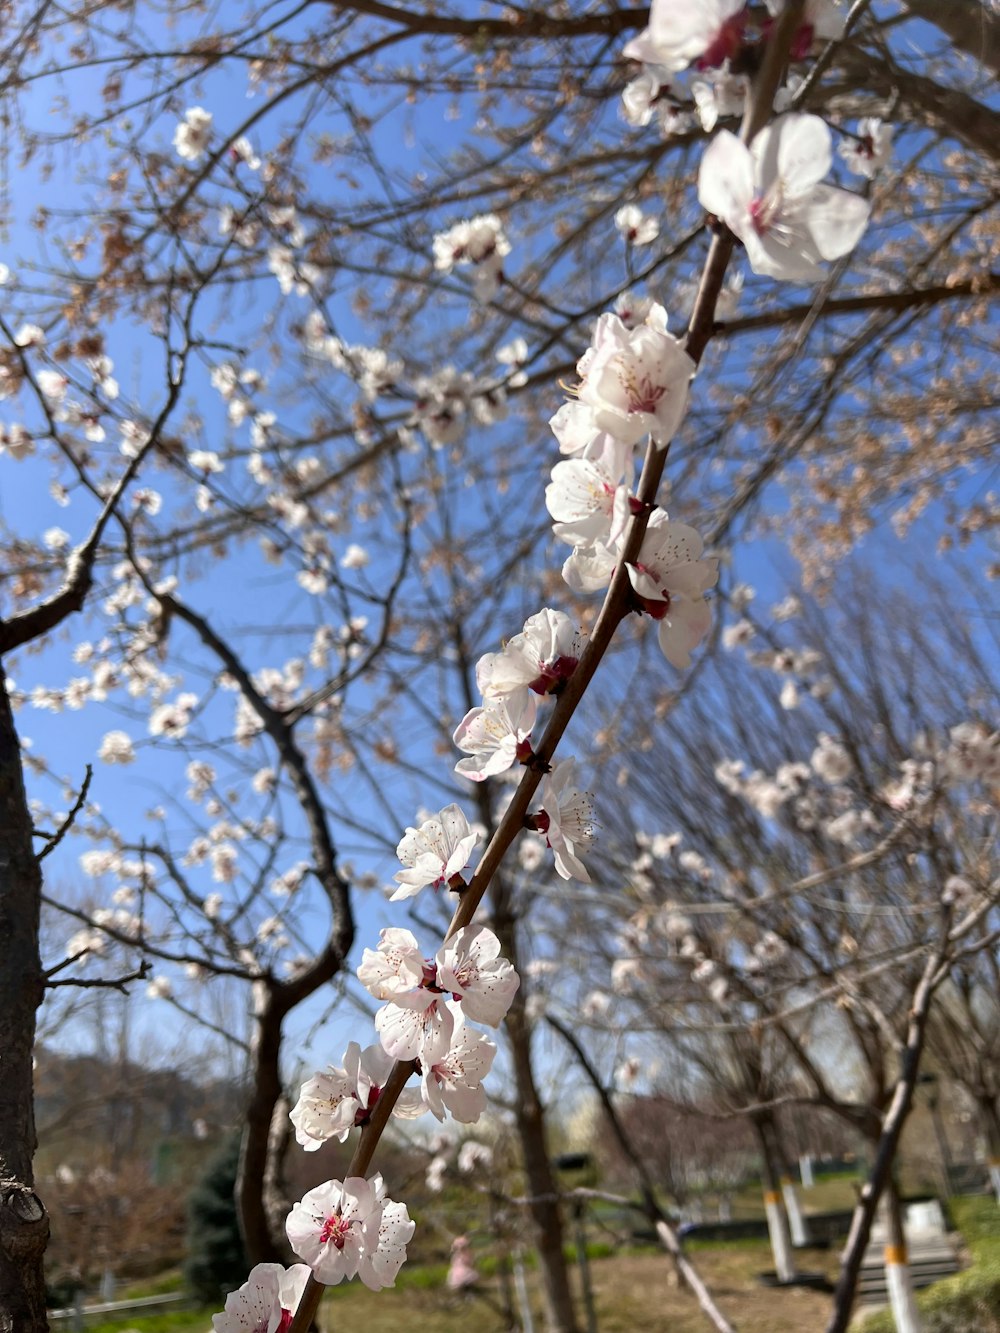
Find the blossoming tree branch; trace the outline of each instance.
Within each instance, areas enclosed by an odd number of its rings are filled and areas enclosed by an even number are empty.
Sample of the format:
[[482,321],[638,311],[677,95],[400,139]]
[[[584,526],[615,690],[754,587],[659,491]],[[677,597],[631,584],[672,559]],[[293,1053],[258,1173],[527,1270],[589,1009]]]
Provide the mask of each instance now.
[[[996,520],[995,496],[975,480],[995,450],[988,298],[1000,285],[990,222],[1000,125],[979,71],[995,63],[995,20],[982,4],[689,0],[640,8],[404,6],[378,1],[170,17],[98,4],[69,29],[62,12],[21,0],[1,95],[19,157],[0,182],[12,219],[35,189],[29,241],[15,227],[1,270],[0,379],[5,567],[0,573],[5,816],[16,861],[1,906],[20,926],[1,1055],[11,1078],[1,1130],[0,1301],[18,1333],[42,1327],[45,1209],[31,1182],[31,1014],[46,988],[120,987],[152,971],[147,1002],[233,1046],[248,1073],[236,1204],[252,1277],[216,1319],[223,1333],[307,1327],[326,1284],[393,1285],[415,1226],[377,1147],[391,1115],[474,1125],[496,1087],[501,1027],[516,1088],[513,1106],[550,1333],[577,1327],[530,1037],[541,999],[566,1002],[561,1030],[592,1073],[576,1020],[599,1027],[607,996],[575,994],[616,939],[611,989],[656,979],[648,1017],[752,1047],[735,1005],[783,1040],[801,1089],[863,1122],[877,1162],[850,1242],[835,1319],[842,1323],[946,968],[976,968],[996,897],[974,808],[996,775],[997,735],[980,719],[987,669],[906,753],[873,760],[846,699],[856,664],[776,637],[733,577],[737,537],[778,537],[810,586],[829,593],[837,564],[886,516],[898,533],[930,520],[941,550],[975,544]],[[778,708],[800,721],[794,751],[756,761],[712,740],[719,648],[780,681]],[[796,1025],[821,1002],[867,1007],[886,1076],[865,1106],[848,1102],[815,1065]],[[335,978],[378,1008],[371,1029],[305,1082],[289,1118],[282,1096],[288,1028]],[[280,1187],[282,1144],[292,1133],[307,1153],[337,1138],[356,1147],[348,1169],[290,1204]],[[694,733],[722,757],[699,786],[690,761],[678,795],[648,761],[704,694]],[[713,1327],[731,1328],[652,1198],[648,1214]],[[694,804],[693,817],[646,837],[634,789]],[[346,979],[356,929],[393,860],[387,928],[363,927],[361,965]],[[852,905],[838,936],[815,896],[851,884],[882,929]],[[749,867],[713,837],[717,801],[755,850]],[[39,905],[66,930],[50,968],[37,958]],[[15,1254],[4,1240],[20,1198],[34,1239]],[[213,1019],[214,993],[230,986],[247,1025]],[[668,957],[649,957],[647,886]],[[919,571],[921,597],[936,609],[956,601]],[[912,927],[889,928],[876,878]],[[609,1097],[604,1102],[629,1159],[643,1166]],[[573,758],[563,738],[599,718]],[[797,937],[793,908],[827,951]],[[56,629],[87,625],[68,647]],[[20,709],[40,730],[13,730]]]
[[[307,1148],[362,1127],[349,1176],[306,1193],[288,1218],[288,1238],[313,1272],[302,1289],[303,1268],[281,1275],[272,1264],[257,1269],[215,1322],[220,1333],[248,1327],[247,1312],[268,1310],[268,1333],[295,1315],[292,1330],[306,1328],[316,1313],[321,1286],[358,1275],[372,1289],[392,1284],[414,1229],[403,1204],[389,1200],[381,1175],[365,1175],[388,1115],[450,1114],[465,1124],[476,1120],[484,1107],[482,1083],[496,1052],[491,1040],[468,1023],[501,1023],[519,981],[490,929],[471,923],[496,867],[523,826],[545,837],[560,876],[589,879],[584,859],[593,836],[589,799],[574,785],[574,760],[555,757],[556,748],[621,619],[632,611],[658,621],[660,647],[671,664],[684,669],[711,624],[706,594],[719,572],[694,528],[671,521],[656,499],[670,442],[684,416],[689,385],[710,335],[717,300],[737,239],[754,271],[789,280],[816,281],[823,261],[838,260],[853,248],[867,221],[868,205],[859,195],[821,183],[831,166],[830,130],[819,118],[789,112],[772,120],[772,107],[794,60],[810,56],[816,26],[804,3],[788,3],[757,31],[738,2],[653,6],[648,30],[625,50],[658,72],[719,66],[748,46],[759,60],[739,138],[722,130],[706,150],[698,177],[699,200],[719,222],[685,340],[668,333],[666,309],[650,300],[642,312],[601,315],[590,348],[579,362],[575,396],[551,422],[562,454],[545,497],[558,538],[573,548],[562,574],[574,592],[605,592],[604,606],[585,648],[570,617],[549,607],[532,616],[501,651],[481,658],[475,674],[484,700],[456,729],[460,772],[478,782],[520,763],[527,769],[470,881],[464,877],[477,837],[454,804],[405,834],[397,850],[401,863],[395,901],[430,887],[459,896],[446,942],[431,961],[409,930],[383,929],[377,950],[367,949],[357,975],[383,1006],[376,1016],[377,1045],[349,1048],[343,1064],[306,1082],[293,1115],[297,1136]],[[492,294],[508,245],[494,217],[458,225],[435,241],[436,266],[472,265],[478,296]],[[556,703],[536,742],[538,700]],[[633,489],[635,450],[648,439],[638,484]],[[421,1076],[418,1090],[405,1087],[413,1071]]]

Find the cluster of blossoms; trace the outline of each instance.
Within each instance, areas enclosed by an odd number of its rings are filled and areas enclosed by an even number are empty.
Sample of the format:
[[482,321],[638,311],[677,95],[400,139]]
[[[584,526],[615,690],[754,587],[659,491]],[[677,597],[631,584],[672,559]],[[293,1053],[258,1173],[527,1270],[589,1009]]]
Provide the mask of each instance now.
[[[484,703],[468,712],[454,733],[455,744],[467,755],[456,766],[456,771],[475,782],[504,773],[516,763],[530,765],[535,758],[530,740],[540,698],[558,695],[578,665],[582,646],[580,630],[565,613],[547,607],[526,620],[522,632],[512,637],[498,653],[487,653],[477,662],[476,677]],[[542,807],[526,818],[527,827],[543,836],[554,855],[555,868],[559,876],[589,881],[589,875],[580,857],[589,849],[595,834],[590,797],[574,785],[575,762],[567,758],[546,771],[541,790]],[[439,849],[437,862],[427,861],[428,870],[439,868],[435,883],[447,882],[450,862],[441,860],[441,854],[459,846],[457,839],[469,826],[455,823],[451,842]],[[404,839],[397,852],[408,866],[415,845]],[[396,876],[407,885],[413,881],[409,871]],[[421,829],[434,828],[433,821]]]
[[[483,925],[460,928],[431,959],[425,959],[413,934],[401,928],[383,929],[377,950],[366,949],[357,976],[374,997],[386,1001],[375,1017],[380,1043],[363,1049],[355,1041],[349,1044],[341,1066],[318,1072],[303,1085],[291,1116],[299,1144],[312,1151],[331,1138],[346,1139],[351,1130],[368,1122],[396,1061],[413,1061],[420,1076],[420,1087],[403,1091],[394,1104],[392,1114],[409,1119],[429,1111],[442,1121],[448,1113],[461,1124],[477,1122],[487,1104],[482,1082],[493,1062],[497,1047],[485,1034],[469,1026],[469,1020],[497,1027],[507,1013],[520,982],[513,966],[500,955],[500,940]],[[306,1260],[319,1281],[332,1285],[356,1275],[373,1290],[393,1284],[414,1228],[404,1205],[387,1199],[380,1175],[368,1180],[357,1177],[328,1182],[306,1193],[287,1218],[287,1234],[295,1252]]]
[[[824,122],[815,116],[788,114],[761,131],[748,148],[726,129],[719,133],[705,153],[699,176],[699,200],[709,213],[719,218],[744,245],[752,271],[781,279],[811,283],[823,275],[820,261],[837,259],[851,250],[868,224],[868,201],[848,191],[821,183],[832,167],[831,135]],[[710,133],[721,119],[743,116],[756,54],[784,6],[784,0],[767,0],[768,16],[761,22],[741,0],[709,0],[680,4],[670,0],[654,0],[648,27],[625,47],[623,54],[643,63],[643,70],[623,91],[623,113],[631,125],[644,126],[656,118],[665,136],[690,129],[695,118]],[[892,129],[868,118],[841,146],[840,154],[848,170],[871,179],[888,162]],[[816,43],[841,37],[845,18],[834,0],[807,0],[801,24],[793,35],[790,54],[793,63],[809,56]],[[794,72],[774,100],[779,113],[791,107],[800,79]],[[678,84],[677,76],[686,70],[694,73],[688,89]]]
[[[601,315],[578,369],[579,386],[551,423],[562,453],[545,494],[556,537],[572,548],[562,574],[575,593],[605,590],[623,559],[633,516],[647,519],[639,551],[626,562],[633,610],[657,620],[663,655],[682,668],[711,625],[706,593],[718,582],[718,561],[704,556],[701,535],[631,495],[636,447],[647,437],[654,449],[666,449],[683,419],[695,364],[670,332],[662,306],[627,292],[614,312]],[[421,1081],[394,1102],[394,1114],[476,1122],[486,1105],[482,1083],[497,1053],[493,1040],[470,1024],[500,1025],[520,983],[495,934],[482,924],[457,929],[431,959],[406,929],[383,929],[376,949],[365,949],[357,977],[382,1004],[374,1019],[379,1042],[364,1049],[353,1041],[339,1064],[305,1082],[291,1116],[298,1141],[308,1150],[369,1122],[397,1062],[411,1062]],[[868,221],[867,201],[821,182],[833,164],[830,133],[816,117],[788,114],[760,133],[749,147],[724,130],[707,150],[699,178],[699,199],[743,244],[755,272],[811,282],[823,273],[819,263],[848,253]],[[590,879],[582,859],[594,837],[590,799],[574,785],[575,762],[541,763],[531,743],[541,701],[562,691],[581,661],[580,630],[565,613],[545,607],[497,652],[484,654],[475,670],[483,703],[466,714],[455,732],[460,774],[475,782],[502,775],[517,763],[542,769],[541,804],[523,822],[550,846],[558,875]],[[782,0],[767,0],[772,19],[761,24],[739,0],[653,1],[648,28],[624,50],[646,67],[625,93],[626,114],[633,123],[649,123],[657,103],[674,103],[673,76],[693,65],[710,72],[707,90],[691,90],[704,126],[743,109],[747,49],[764,39]],[[358,1276],[372,1288],[392,1285],[414,1228],[404,1206],[388,1199],[380,1176],[327,1182],[306,1194],[287,1219],[288,1238],[322,1283]],[[426,889],[459,891],[480,834],[454,803],[407,828],[396,850],[401,864],[391,898],[408,899]],[[510,246],[499,218],[491,214],[462,221],[433,237],[434,266],[441,274],[467,268],[478,300],[490,301],[498,289]],[[503,412],[503,383],[493,390],[450,368],[418,386],[415,424],[438,447],[453,440],[480,399],[484,420]],[[356,380],[369,400],[397,386],[404,367],[381,349],[349,348],[313,319],[305,335],[311,348]],[[851,772],[850,758],[832,738],[821,737],[810,766],[791,766],[776,779],[776,809],[814,776],[836,788]],[[668,920],[663,929],[718,1004],[726,1003],[728,979],[687,922]],[[793,37],[792,60],[802,59],[817,39],[837,35],[841,19],[832,0],[808,0],[802,29]],[[848,164],[869,176],[886,157],[889,137],[874,126],[861,129]],[[653,243],[659,226],[628,204],[614,219],[629,247]],[[282,1285],[291,1275],[272,1279],[254,1327],[277,1333],[287,1321]],[[204,150],[210,123],[190,123],[190,113],[175,143],[180,154],[194,161]],[[290,252],[279,278],[285,291],[307,290],[310,282]],[[679,855],[677,868],[705,883],[713,872],[697,851]],[[765,937],[751,943],[756,967],[775,961],[781,942]],[[330,552],[317,547],[313,582],[325,588]],[[219,385],[243,414],[244,388],[229,375]],[[637,968],[621,967],[615,982],[622,988],[637,980]],[[515,369],[527,359],[522,348],[501,359]],[[733,767],[725,777],[743,792],[742,775]],[[265,484],[266,465],[258,458],[256,479]],[[656,849],[669,856],[674,839]]]
[[502,279],[503,259],[510,251],[510,245],[499,218],[493,213],[458,222],[447,230],[434,236],[433,245],[435,269],[446,273],[457,267],[471,267],[474,293],[480,301],[487,302],[494,296]]
[[[693,0],[683,4],[672,0],[657,0],[651,5],[648,28],[625,46],[623,54],[643,64],[642,72],[628,84],[623,94],[623,115],[630,124],[643,127],[655,119],[665,137],[690,129],[696,121],[709,133],[720,119],[742,115],[750,85],[749,73],[784,1],[767,0],[767,15],[755,14],[743,0]],[[842,36],[845,18],[834,0],[807,0],[801,24],[793,37],[790,55],[793,63],[809,56],[815,44]],[[799,79],[794,73],[774,101],[779,112],[793,93]],[[693,76],[686,87],[677,77],[687,71]]]
[[197,162],[205,154],[210,140],[213,118],[211,113],[199,106],[189,108],[185,113],[183,120],[177,125],[173,138],[173,145],[179,157],[190,162]]
[[[631,515],[639,510],[629,486],[635,469],[634,448],[645,435],[665,448],[681,423],[695,366],[679,341],[667,332],[665,310],[651,301],[641,321],[632,323],[612,312],[599,317],[591,344],[578,364],[580,380],[576,399],[563,405],[550,422],[564,458],[554,466],[545,498],[557,538],[573,548],[563,567],[563,577],[574,592],[604,591],[620,561]],[[634,608],[659,622],[659,643],[667,659],[679,668],[690,665],[690,653],[710,627],[710,610],[704,595],[717,582],[718,561],[704,558],[702,538],[692,527],[670,520],[665,511],[656,508],[649,518],[640,551],[628,565]]]

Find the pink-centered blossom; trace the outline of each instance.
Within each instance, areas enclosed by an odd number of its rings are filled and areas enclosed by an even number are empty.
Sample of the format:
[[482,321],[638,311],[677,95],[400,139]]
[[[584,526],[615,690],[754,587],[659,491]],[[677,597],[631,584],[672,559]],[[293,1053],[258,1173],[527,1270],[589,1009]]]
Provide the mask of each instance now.
[[500,698],[488,698],[483,706],[472,709],[463,719],[454,733],[454,744],[467,755],[457,763],[455,771],[473,781],[481,781],[506,771],[516,763],[529,758],[531,754],[530,738],[537,711],[537,699],[527,688]]
[[553,531],[557,538],[574,546],[612,540],[618,535],[615,526],[616,497],[631,477],[632,449],[609,435],[601,435],[602,448],[589,451],[585,457],[565,459],[554,466],[545,494],[546,507],[555,521]]
[[456,267],[471,267],[475,293],[480,300],[487,301],[495,294],[502,276],[503,259],[510,251],[510,244],[504,232],[499,218],[493,213],[458,222],[446,232],[436,234],[433,243],[435,266],[439,271],[449,272]]
[[[379,1097],[393,1066],[393,1061],[379,1044],[373,1044],[362,1050],[357,1042],[350,1042],[343,1058],[343,1067],[333,1067],[317,1073],[302,1085],[299,1097],[290,1114],[296,1133],[296,1140],[306,1151],[313,1151],[335,1136],[343,1143],[352,1128],[366,1123]],[[421,1114],[424,1109],[420,1096],[405,1089],[393,1109],[393,1114],[406,1119]]]
[[679,426],[686,407],[689,384],[696,367],[678,340],[666,331],[666,314],[661,306],[654,304],[644,322],[631,330],[615,315],[607,312],[598,319],[591,346],[578,363],[580,402],[592,408],[595,427],[632,446],[648,433],[658,445],[667,445]]
[[433,1063],[443,1058],[450,1047],[456,1019],[443,993],[426,987],[396,996],[375,1013],[375,1026],[382,1046],[393,1059],[403,1061],[419,1059],[422,1064]]
[[556,765],[544,780],[541,791],[542,807],[532,818],[534,825],[553,851],[556,871],[564,879],[574,878],[589,883],[590,876],[580,857],[589,850],[594,840],[593,804],[589,794],[582,792],[574,785],[575,773],[575,760],[567,759]]
[[509,1009],[519,985],[519,977],[512,964],[500,955],[501,946],[498,937],[485,926],[467,926],[456,932],[441,948],[436,955],[437,985],[461,1002],[463,1013],[469,1019],[495,1027],[502,1021]]
[[434,1063],[422,1064],[421,1077],[421,1091],[425,1105],[438,1120],[444,1120],[446,1111],[459,1123],[472,1124],[479,1119],[486,1105],[486,1094],[481,1082],[490,1070],[496,1054],[496,1044],[485,1035],[460,1023],[456,1029],[452,1044],[447,1053]]
[[402,928],[388,927],[381,930],[377,950],[365,949],[357,972],[358,978],[374,997],[380,999],[391,999],[414,989],[422,984],[425,975],[424,960],[417,941],[411,932]]
[[396,1276],[406,1259],[406,1245],[414,1234],[415,1224],[409,1217],[405,1204],[385,1199],[378,1214],[369,1216],[362,1225],[363,1244],[358,1266],[358,1275],[368,1288],[375,1291],[394,1286]]
[[892,128],[877,118],[864,118],[859,121],[856,135],[844,140],[839,144],[838,152],[851,172],[872,180],[891,158]]
[[707,633],[711,624],[711,609],[704,595],[718,580],[718,560],[702,558],[703,544],[700,534],[688,525],[671,522],[664,510],[656,510],[650,518],[636,561],[628,566],[629,579],[641,608],[659,622],[659,643],[666,659],[679,668],[690,666],[690,652]]
[[501,652],[485,655],[477,665],[477,682],[485,698],[503,697],[526,688],[540,695],[557,693],[576,668],[581,650],[580,635],[576,624],[565,613],[546,607],[526,621],[522,632],[509,640]]
[[744,0],[652,0],[648,26],[624,47],[622,54],[628,58],[663,67],[668,71],[678,72],[697,60],[699,67],[716,66],[737,53],[742,40]]
[[276,1263],[261,1263],[252,1268],[246,1283],[226,1297],[224,1312],[213,1315],[212,1322],[216,1333],[286,1333],[311,1272],[307,1264],[296,1264],[287,1269]]
[[376,1015],[376,1027],[384,1050],[395,1059],[420,1059],[422,1063],[433,1063],[443,1057],[450,1047],[457,1015],[496,1026],[503,1019],[520,982],[511,962],[501,957],[499,939],[484,926],[464,927],[442,945],[434,959],[423,959],[414,936],[401,928],[387,928],[381,932],[378,950],[366,949],[357,975],[374,997],[390,1001]]
[[445,888],[454,876],[461,875],[480,837],[479,833],[471,830],[467,818],[457,805],[451,804],[416,828],[408,827],[397,848],[397,855],[405,868],[394,876],[399,886],[391,896],[391,902],[415,896],[427,884],[437,888]]
[[656,239],[660,231],[659,221],[654,217],[644,214],[637,204],[625,204],[615,214],[615,226],[628,245],[641,246],[649,244]]
[[832,166],[831,132],[818,116],[791,114],[779,117],[756,136],[749,149],[729,131],[720,131],[706,150],[699,173],[698,198],[708,212],[720,218],[744,244],[752,271],[771,277],[802,282],[814,282],[825,274],[819,261],[839,259],[854,247],[867,225],[871,205],[851,192],[820,183]]
[[405,1247],[415,1230],[404,1206],[386,1198],[381,1177],[376,1175],[372,1180],[351,1176],[343,1182],[329,1181],[306,1193],[291,1211],[286,1223],[287,1235],[294,1251],[307,1261],[317,1279],[329,1286],[358,1275],[373,1291],[392,1285],[405,1256]]

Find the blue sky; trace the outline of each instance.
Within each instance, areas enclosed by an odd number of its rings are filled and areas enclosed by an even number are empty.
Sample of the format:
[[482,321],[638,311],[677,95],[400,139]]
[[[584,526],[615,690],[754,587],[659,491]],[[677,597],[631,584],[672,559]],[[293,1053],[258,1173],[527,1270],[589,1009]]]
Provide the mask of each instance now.
[[[189,587],[192,603],[236,636],[251,660],[276,665],[303,653],[322,612],[314,601],[272,570],[254,545],[245,545],[216,567],[206,563]],[[166,752],[143,740],[152,760],[126,769],[97,764],[92,797],[137,842],[155,828],[143,816],[150,807],[165,803],[178,831],[173,802],[183,796],[186,754]],[[121,726],[140,741],[147,731],[140,710],[91,708],[55,715],[26,709],[18,720],[24,732],[70,784],[79,784],[84,764],[107,731]],[[471,117],[448,118],[448,96],[433,97],[413,110],[393,96],[370,93],[373,114],[393,100],[393,109],[375,130],[375,144],[389,167],[410,170],[421,153],[443,154],[469,134]],[[11,530],[34,534],[59,525],[76,541],[87,531],[94,511],[92,501],[78,498],[65,510],[48,495],[45,463],[16,464],[0,456],[0,518]],[[15,217],[1,255],[17,272],[42,243],[28,221],[39,203],[55,208],[71,189],[76,200],[87,197],[81,178],[90,163],[100,164],[103,147],[78,152],[58,148],[52,178],[43,182],[34,163],[19,172]],[[199,101],[214,112],[217,131],[232,132],[258,105],[246,99],[244,76],[213,71],[203,89],[189,89],[146,130],[146,140],[172,158],[171,136],[182,109]],[[108,330],[108,348],[125,397],[152,416],[162,396],[163,359],[155,344],[124,320]],[[209,299],[203,329],[250,350],[243,363],[270,370],[264,349],[256,345],[257,322],[274,300],[274,281],[269,275],[241,291],[231,311]],[[422,805],[436,809],[443,801],[430,773],[447,781],[453,758],[429,752],[421,760],[427,773],[397,771],[387,793],[399,816],[393,833],[382,810],[363,808],[388,848]],[[879,582],[913,591],[912,570],[939,528],[939,512],[933,505],[904,543],[880,533],[861,545],[863,554],[879,572]],[[792,573],[786,551],[776,539],[734,545],[728,578],[755,584],[762,605],[779,599]],[[69,663],[74,643],[99,632],[86,616],[56,636],[41,655],[22,654],[12,673],[21,689],[57,684],[79,669]],[[202,419],[201,440],[214,449],[247,438],[227,425],[223,405],[200,373],[187,393],[183,410]],[[369,836],[341,827],[337,838],[358,873],[371,869],[381,883],[389,880],[396,866],[391,850],[379,857]],[[430,305],[420,324],[428,346],[463,324],[470,312],[466,298],[450,293]],[[376,893],[357,895],[358,955],[381,926],[401,919]],[[484,649],[519,629],[525,603],[533,610],[535,590],[512,586],[499,609],[511,613],[485,631]],[[368,329],[352,305],[353,292],[336,280],[331,305],[337,330],[345,339],[368,341]],[[377,520],[362,523],[335,543],[339,555],[347,541],[361,541],[377,553],[369,576],[375,585],[386,573],[378,529],[392,514],[387,506]],[[49,885],[80,888],[76,864],[83,841],[69,838],[50,861]],[[443,454],[403,460],[414,476],[422,467],[438,467],[454,493],[461,493],[464,464]],[[101,79],[91,71],[67,77],[63,89],[72,106],[99,103]],[[357,1019],[338,1016],[314,1046],[336,1059],[348,1036],[358,1036]],[[212,674],[182,633],[172,641],[188,676],[182,690]],[[205,714],[208,736],[221,740],[231,726],[233,697],[221,694]],[[283,425],[306,429],[313,401],[282,395]],[[729,343],[727,377],[744,374],[757,345],[754,339]],[[400,703],[400,727],[413,738],[431,735],[413,703]],[[172,507],[185,495],[183,484],[159,470],[148,477]],[[279,130],[269,122],[251,130],[255,149],[265,153],[278,141]],[[544,457],[533,502],[543,523],[541,493],[545,467],[557,457],[552,440],[538,442]],[[28,113],[39,122],[48,114],[49,89],[27,92]],[[242,791],[254,766],[239,752],[232,767],[233,783]],[[960,480],[958,497],[978,495],[988,483],[976,477]],[[346,121],[326,115],[314,129],[344,134]],[[287,625],[287,644],[278,650],[263,631]],[[281,329],[296,321],[301,309],[291,300],[280,314]],[[294,1025],[299,1030],[311,1025],[324,1001],[313,1004]],[[772,512],[781,512],[782,492],[772,485],[764,501]],[[612,269],[621,253],[609,219],[608,252]],[[193,19],[186,17],[168,36],[179,43]],[[352,197],[348,183],[338,179],[329,195]],[[149,1011],[150,1030],[163,1023],[163,1007]],[[0,405],[0,419],[16,420],[12,403]],[[304,923],[315,928],[317,908],[308,906]],[[516,417],[491,438],[520,429]],[[981,551],[973,548],[964,559],[981,566]],[[351,606],[365,604],[363,578]],[[6,317],[16,325],[24,312],[11,308]],[[363,685],[355,693],[360,708],[367,696]],[[552,385],[553,408],[562,394]],[[470,437],[470,451],[485,447]],[[286,863],[301,853],[289,847]],[[524,472],[525,495],[533,478]]]

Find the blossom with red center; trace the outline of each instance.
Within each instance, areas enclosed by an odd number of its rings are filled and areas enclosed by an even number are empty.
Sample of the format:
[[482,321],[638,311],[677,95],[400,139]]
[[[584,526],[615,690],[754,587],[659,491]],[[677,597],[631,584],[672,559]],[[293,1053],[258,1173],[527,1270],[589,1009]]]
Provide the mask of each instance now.
[[344,1279],[359,1275],[364,1283],[374,1290],[393,1285],[396,1274],[406,1256],[405,1246],[415,1230],[404,1206],[386,1198],[381,1176],[377,1175],[370,1180],[351,1176],[343,1182],[329,1181],[306,1193],[291,1211],[286,1222],[287,1235],[294,1251],[305,1259],[317,1279],[327,1285],[335,1285]]
[[850,192],[820,183],[831,167],[832,155],[830,131],[818,116],[790,114],[778,118],[755,137],[749,149],[729,131],[720,131],[705,152],[699,173],[698,194],[703,207],[722,220],[743,243],[753,272],[791,281],[812,282],[825,276],[820,261],[840,258],[854,247],[867,225],[870,209],[868,201]]
[[598,319],[592,342],[576,367],[582,379],[577,392],[581,402],[592,408],[595,427],[627,445],[636,445],[644,435],[650,435],[657,444],[666,445],[678,429],[686,408],[688,389],[696,367],[679,342],[666,331],[666,313],[661,306],[654,304],[642,325],[630,329],[614,314],[606,313]]
[[743,37],[743,29],[746,17],[744,0],[652,0],[647,28],[623,48],[623,56],[675,72],[685,69],[694,61],[699,69],[718,65],[738,53]]
[[311,1270],[307,1264],[297,1264],[287,1269],[276,1263],[261,1263],[252,1269],[245,1284],[226,1297],[224,1312],[212,1316],[215,1333],[285,1333],[310,1275]]
[[700,534],[689,526],[669,521],[666,511],[656,510],[650,518],[636,561],[628,566],[628,573],[638,607],[660,623],[659,636],[660,647],[668,661],[680,668],[690,666],[690,652],[707,633],[711,623],[711,611],[704,595],[718,580],[718,560],[702,558],[703,544]]
[[416,827],[408,827],[397,848],[397,855],[405,868],[394,876],[399,886],[391,896],[391,902],[412,897],[427,885],[440,889],[445,888],[455,876],[461,875],[480,837],[479,833],[471,829],[466,817],[457,805],[451,804]]
[[593,805],[591,797],[574,786],[575,760],[567,759],[557,765],[545,779],[542,788],[542,808],[526,819],[526,823],[544,836],[547,844],[553,851],[556,872],[564,879],[574,878],[589,883],[590,876],[580,857],[593,843],[596,831],[593,819]]
[[435,1063],[446,1054],[452,1041],[459,1004],[466,1017],[495,1026],[503,1019],[520,981],[511,963],[500,956],[500,944],[495,934],[483,926],[461,928],[439,950],[434,959],[423,959],[415,938],[407,931],[393,927],[382,931],[378,951],[366,949],[357,975],[373,996],[390,1001],[376,1014],[376,1026],[384,1050],[396,1060],[419,1059],[423,1065]]
[[490,1069],[496,1054],[496,1044],[485,1035],[459,1022],[452,1044],[446,1055],[434,1063],[421,1067],[421,1089],[425,1103],[438,1120],[444,1120],[446,1110],[459,1123],[470,1124],[476,1122],[485,1108],[487,1096],[481,1082]]
[[616,535],[616,498],[620,489],[627,486],[633,470],[632,448],[606,434],[597,436],[603,447],[578,458],[565,459],[554,466],[545,494],[546,506],[554,520],[553,531],[557,538],[574,546],[612,539]]
[[477,665],[477,683],[486,698],[499,698],[527,689],[541,695],[557,693],[574,672],[578,663],[581,649],[579,629],[564,612],[546,608],[525,621],[522,633],[514,636],[499,653],[485,655]]
[[454,733],[454,743],[467,755],[456,764],[456,772],[476,782],[506,771],[516,762],[528,762],[532,753],[530,739],[537,712],[537,703],[533,694],[525,689],[500,698],[487,699],[482,707],[472,709],[463,719]]
[[[392,1068],[393,1061],[379,1044],[373,1044],[362,1050],[357,1042],[350,1042],[343,1059],[343,1067],[331,1067],[325,1072],[319,1072],[302,1084],[299,1097],[290,1114],[298,1143],[307,1151],[314,1151],[331,1138],[346,1139],[351,1129],[367,1122]],[[404,1090],[393,1110],[394,1115],[407,1119],[420,1114],[424,1108],[418,1095]]]
[[501,946],[498,937],[485,926],[468,926],[457,931],[436,954],[436,983],[460,1001],[465,1017],[496,1027],[502,1021],[509,1009],[519,985],[519,977],[512,964],[500,955]]

